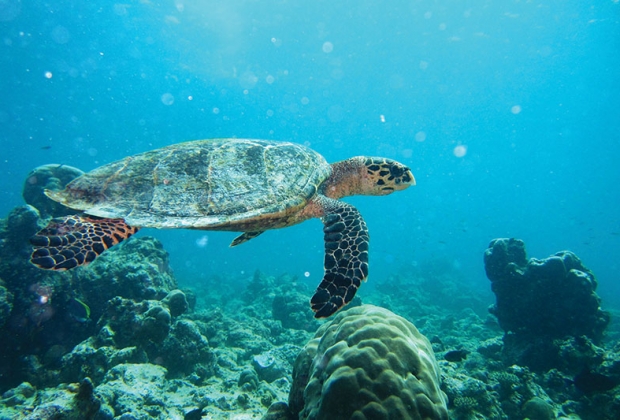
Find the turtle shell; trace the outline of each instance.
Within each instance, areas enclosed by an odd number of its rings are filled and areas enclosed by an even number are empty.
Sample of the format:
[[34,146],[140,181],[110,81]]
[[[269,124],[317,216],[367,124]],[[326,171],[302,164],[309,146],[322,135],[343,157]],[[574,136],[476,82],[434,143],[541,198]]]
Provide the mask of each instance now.
[[95,216],[124,219],[129,225],[142,227],[235,230],[265,229],[288,225],[287,219],[304,207],[331,172],[331,167],[320,154],[306,147],[294,143],[243,139],[217,139],[186,142],[139,154],[102,166],[72,181],[61,192],[45,191],[49,197],[67,206]]

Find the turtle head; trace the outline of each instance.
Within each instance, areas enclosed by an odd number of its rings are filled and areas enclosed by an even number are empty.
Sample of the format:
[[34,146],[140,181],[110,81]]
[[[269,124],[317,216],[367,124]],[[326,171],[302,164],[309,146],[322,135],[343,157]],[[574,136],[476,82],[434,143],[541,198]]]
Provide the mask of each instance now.
[[375,196],[388,195],[395,191],[403,190],[416,183],[410,169],[406,165],[390,159],[378,157],[357,156],[331,165],[332,173],[329,179],[325,181],[322,191],[327,197],[338,199],[342,197],[356,195],[371,195]]
[[363,169],[365,172],[362,177],[361,189],[360,194],[365,195],[388,195],[395,191],[403,190],[416,183],[413,175],[410,169],[406,165],[390,159],[378,157],[357,157],[363,159]]

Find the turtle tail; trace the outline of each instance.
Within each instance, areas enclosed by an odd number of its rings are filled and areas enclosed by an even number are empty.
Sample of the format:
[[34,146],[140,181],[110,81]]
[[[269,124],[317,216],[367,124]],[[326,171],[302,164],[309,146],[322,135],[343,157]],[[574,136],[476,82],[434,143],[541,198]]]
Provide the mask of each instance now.
[[87,265],[107,249],[121,242],[136,233],[138,228],[129,226],[121,219],[110,219],[84,215],[74,215],[63,218],[54,219],[43,229],[30,239],[33,246],[33,251],[30,262],[41,269],[60,271],[67,270],[78,266]]

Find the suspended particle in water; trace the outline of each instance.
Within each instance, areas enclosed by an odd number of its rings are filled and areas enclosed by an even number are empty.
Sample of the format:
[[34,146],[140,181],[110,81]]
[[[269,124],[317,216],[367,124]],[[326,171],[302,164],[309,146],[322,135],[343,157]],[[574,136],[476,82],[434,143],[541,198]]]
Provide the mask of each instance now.
[[304,271],[304,275],[306,278],[310,277],[310,272],[306,271],[305,273]]
[[521,106],[519,105],[515,105],[511,107],[511,113],[515,114],[516,115],[520,113],[521,111]]
[[173,104],[174,102],[174,97],[172,94],[168,93],[164,93],[161,97],[161,102],[165,105],[169,106]]
[[266,78],[266,82],[269,84],[270,84],[274,83],[275,79],[274,76],[270,75],[269,74]]
[[326,53],[330,53],[332,52],[334,47],[332,43],[328,41],[329,42],[325,42],[322,47],[322,51]]
[[52,72],[48,71],[47,70],[44,74],[45,78],[50,79],[54,76],[53,75]]
[[206,235],[204,235],[197,239],[196,240],[196,246],[200,248],[204,248],[207,246],[208,242],[208,236]]
[[385,123],[386,121],[385,117],[382,113],[380,116],[380,121],[381,123]]
[[302,97],[300,103],[301,101],[302,105],[307,105],[309,102],[309,98],[305,97]]
[[259,79],[253,72],[249,71],[245,71],[239,78],[239,83],[241,87],[241,88],[246,90],[251,89],[255,87],[259,80]]
[[422,131],[420,131],[415,134],[415,139],[417,142],[421,142],[425,141],[426,137],[426,133]]
[[453,153],[455,156],[460,158],[465,156],[467,152],[467,147],[463,145],[459,145],[454,148]]
[[56,43],[61,44],[65,44],[69,41],[71,37],[69,32],[68,29],[63,26],[59,25],[52,30],[51,35],[52,38]]

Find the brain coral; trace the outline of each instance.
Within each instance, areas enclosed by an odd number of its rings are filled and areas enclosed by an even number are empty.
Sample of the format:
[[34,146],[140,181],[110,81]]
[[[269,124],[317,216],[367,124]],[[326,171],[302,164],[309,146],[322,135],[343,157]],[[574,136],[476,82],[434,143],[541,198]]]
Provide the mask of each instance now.
[[304,348],[296,360],[293,375],[293,383],[289,399],[290,410],[301,419],[447,419],[447,398],[440,388],[439,369],[430,343],[410,322],[385,309],[369,305],[362,305],[337,314],[333,321],[322,326],[311,341]]

